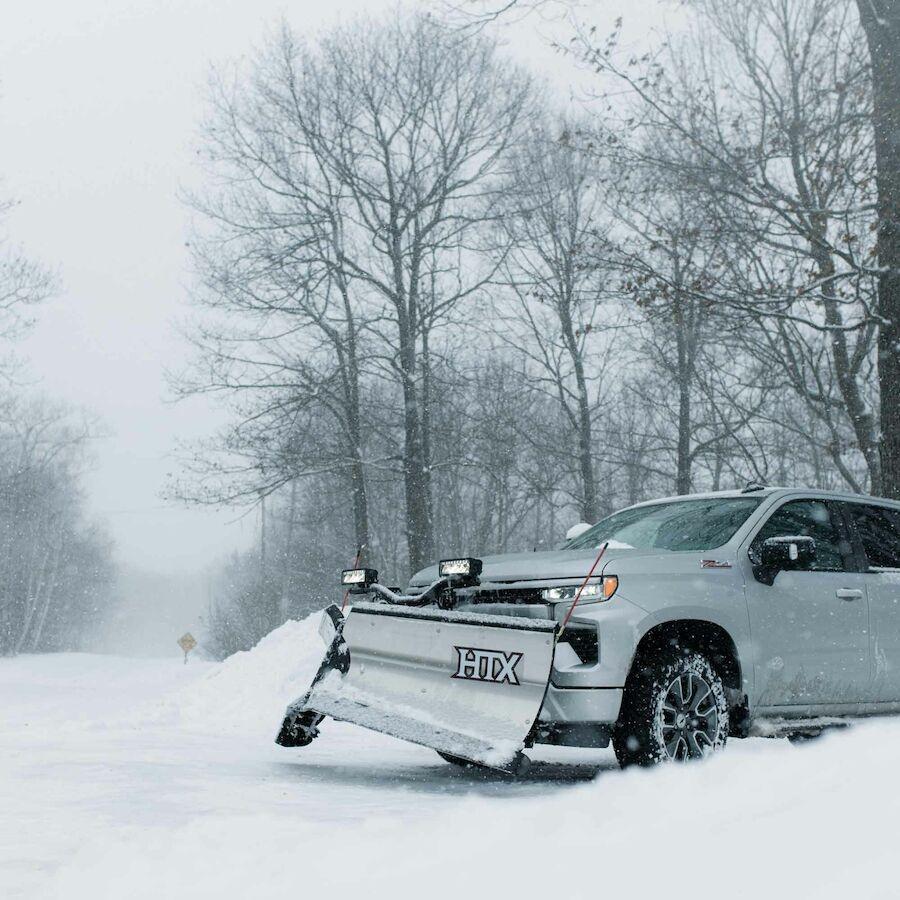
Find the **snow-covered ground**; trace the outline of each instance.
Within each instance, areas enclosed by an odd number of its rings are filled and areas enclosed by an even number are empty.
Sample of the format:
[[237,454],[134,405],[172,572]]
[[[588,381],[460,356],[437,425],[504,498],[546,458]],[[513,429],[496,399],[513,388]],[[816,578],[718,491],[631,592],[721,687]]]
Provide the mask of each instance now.
[[281,749],[271,742],[284,705],[305,688],[322,653],[313,621],[279,628],[254,650],[218,664],[70,654],[0,660],[0,897],[109,898],[413,898],[566,898],[897,897],[900,889],[896,860],[900,809],[900,723],[874,722],[799,748],[782,741],[736,741],[718,758],[694,766],[621,773],[609,752],[536,749],[537,763],[524,781],[455,769],[427,750],[328,721],[319,740],[306,750]]

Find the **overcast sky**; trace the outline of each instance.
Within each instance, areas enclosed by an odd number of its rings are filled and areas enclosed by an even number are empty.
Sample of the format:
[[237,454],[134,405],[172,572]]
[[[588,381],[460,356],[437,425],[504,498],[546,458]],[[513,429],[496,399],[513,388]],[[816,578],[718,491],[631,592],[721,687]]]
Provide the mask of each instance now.
[[[210,63],[247,55],[282,15],[300,31],[310,35],[338,17],[345,19],[362,10],[375,11],[385,3],[347,0],[279,2],[272,0],[32,0],[3,3],[0,17],[0,194],[22,201],[7,225],[13,241],[59,270],[63,286],[59,295],[42,309],[37,329],[20,350],[30,359],[31,372],[43,391],[96,412],[111,434],[96,444],[96,466],[88,484],[94,511],[107,520],[123,562],[161,572],[196,572],[224,553],[251,540],[257,524],[254,515],[236,522],[236,510],[216,512],[179,508],[159,499],[168,472],[176,471],[175,445],[214,430],[220,414],[207,400],[168,403],[164,371],[184,365],[188,352],[177,333],[177,322],[188,315],[187,213],[177,199],[178,189],[198,177],[193,163],[197,124],[203,109],[203,86]],[[639,40],[660,13],[655,0],[614,0],[583,6],[585,16],[608,29],[618,14],[625,17],[626,33]],[[549,29],[534,18],[513,32],[516,55],[559,84],[567,84],[570,66],[546,46],[534,29]]]

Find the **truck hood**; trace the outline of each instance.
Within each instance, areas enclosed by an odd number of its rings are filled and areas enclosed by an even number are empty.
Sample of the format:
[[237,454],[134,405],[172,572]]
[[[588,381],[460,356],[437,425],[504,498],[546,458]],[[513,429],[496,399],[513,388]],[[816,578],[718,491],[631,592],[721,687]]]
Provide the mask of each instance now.
[[[582,579],[587,575],[597,556],[597,549],[585,550],[561,550],[504,554],[482,557],[483,567],[481,582],[543,581],[561,579]],[[665,557],[671,555],[669,551],[609,548],[604,555],[600,570],[614,572],[616,564],[651,557]],[[438,566],[434,565],[418,571],[410,581],[410,588],[419,588],[427,585],[439,578]],[[601,574],[599,569],[594,575]]]

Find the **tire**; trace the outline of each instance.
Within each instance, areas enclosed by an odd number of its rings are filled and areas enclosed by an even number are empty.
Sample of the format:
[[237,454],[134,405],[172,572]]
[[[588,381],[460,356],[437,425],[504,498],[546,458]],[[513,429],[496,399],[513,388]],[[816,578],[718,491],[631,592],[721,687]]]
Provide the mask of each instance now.
[[628,680],[624,693],[622,708],[613,736],[613,746],[620,766],[647,765],[671,761],[684,762],[704,757],[723,748],[726,742],[729,728],[729,710],[723,681],[705,655],[697,652],[672,649],[662,651],[638,663]]

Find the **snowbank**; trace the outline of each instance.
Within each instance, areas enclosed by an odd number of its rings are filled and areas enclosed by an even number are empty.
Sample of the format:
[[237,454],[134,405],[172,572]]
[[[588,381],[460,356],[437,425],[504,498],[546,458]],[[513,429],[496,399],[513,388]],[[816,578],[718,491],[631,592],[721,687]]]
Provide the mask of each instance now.
[[238,732],[265,735],[268,740],[280,723],[285,707],[308,689],[326,650],[317,632],[321,613],[315,613],[300,621],[289,621],[266,636],[250,651],[236,653],[216,666],[206,675],[164,701],[161,706],[162,715],[175,714],[185,727],[193,731]]

